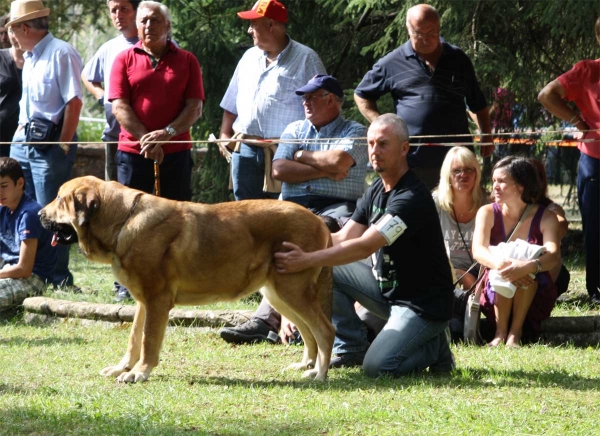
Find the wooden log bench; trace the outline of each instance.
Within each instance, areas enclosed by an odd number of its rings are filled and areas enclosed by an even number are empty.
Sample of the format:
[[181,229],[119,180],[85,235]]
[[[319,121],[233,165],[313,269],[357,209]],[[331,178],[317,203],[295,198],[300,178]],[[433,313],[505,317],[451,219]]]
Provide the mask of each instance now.
[[[135,306],[127,305],[75,302],[44,297],[31,297],[24,301],[24,318],[27,323],[40,323],[63,322],[67,320],[86,324],[95,323],[105,323],[109,325],[117,323],[129,323],[133,321]],[[597,346],[600,342],[600,316],[560,317],[560,316],[548,318],[542,325],[541,342],[553,345],[571,343],[577,346]],[[176,308],[170,311],[169,325],[218,328],[224,326],[235,326],[247,321],[252,315],[253,311],[241,310],[189,310]]]

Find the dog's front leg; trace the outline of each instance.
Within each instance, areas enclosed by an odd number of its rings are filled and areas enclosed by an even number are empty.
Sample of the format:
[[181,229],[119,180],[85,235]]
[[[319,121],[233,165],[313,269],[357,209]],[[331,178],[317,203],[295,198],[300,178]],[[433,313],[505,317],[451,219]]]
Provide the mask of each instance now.
[[117,381],[122,382],[129,382],[133,383],[147,380],[153,368],[157,366],[159,362],[159,355],[167,326],[171,304],[156,297],[147,303],[145,307],[146,313],[141,345],[141,353],[137,362],[129,372],[125,372],[118,376]]
[[142,342],[143,327],[146,319],[146,310],[143,304],[138,302],[137,305],[132,328],[130,333],[127,351],[121,360],[117,365],[105,367],[99,374],[109,377],[116,377],[130,370],[139,361]]

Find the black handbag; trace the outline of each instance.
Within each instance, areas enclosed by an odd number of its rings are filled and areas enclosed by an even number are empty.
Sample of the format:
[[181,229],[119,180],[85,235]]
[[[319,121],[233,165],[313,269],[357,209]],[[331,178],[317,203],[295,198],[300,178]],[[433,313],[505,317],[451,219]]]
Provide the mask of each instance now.
[[59,141],[62,125],[62,121],[58,124],[43,118],[33,117],[25,127],[25,142],[41,151],[48,150],[52,145],[50,143]]

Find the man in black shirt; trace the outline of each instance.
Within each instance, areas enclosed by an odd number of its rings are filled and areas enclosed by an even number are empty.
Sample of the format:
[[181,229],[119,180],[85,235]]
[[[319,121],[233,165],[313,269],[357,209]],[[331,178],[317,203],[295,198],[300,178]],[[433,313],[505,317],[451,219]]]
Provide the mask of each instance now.
[[[452,278],[436,209],[428,189],[408,167],[407,156],[409,150],[408,130],[403,120],[395,114],[385,114],[374,120],[367,133],[369,160],[380,176],[363,195],[351,220],[338,232],[332,235],[334,247],[306,254],[293,244],[284,241],[281,252],[275,254],[277,271],[283,273],[297,272],[312,266],[334,266],[333,324],[337,330],[331,367],[354,366],[362,365],[367,374],[375,377],[381,374],[399,375],[428,369],[432,372],[447,372],[454,369],[454,360],[448,344],[447,327],[452,312],[453,296]],[[354,309],[355,301],[387,322],[383,330],[369,346],[364,328]],[[359,260],[372,257],[372,269]]]
[[[18,44],[13,34],[9,34],[5,24],[9,21],[10,17],[8,14],[0,17],[0,129],[0,142],[10,142],[18,126],[19,110],[19,102],[21,98],[22,79],[21,79],[24,60],[23,55],[23,51],[18,48]],[[0,145],[0,157],[8,157],[10,153],[10,144]]]

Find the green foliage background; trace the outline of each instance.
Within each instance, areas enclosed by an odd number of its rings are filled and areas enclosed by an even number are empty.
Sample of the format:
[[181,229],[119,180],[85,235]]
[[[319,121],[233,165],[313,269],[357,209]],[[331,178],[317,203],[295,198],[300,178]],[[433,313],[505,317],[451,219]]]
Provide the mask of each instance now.
[[[522,123],[528,127],[549,127],[555,120],[545,114],[537,101],[537,94],[544,85],[580,60],[599,57],[600,50],[594,38],[593,26],[600,13],[600,0],[436,0],[428,2],[437,8],[442,17],[441,37],[463,49],[472,59],[481,84],[491,104],[492,91],[499,86],[511,90],[523,111]],[[344,110],[346,117],[364,122],[353,103],[351,92],[377,59],[406,41],[405,11],[419,1],[391,0],[282,0],[289,12],[288,31],[292,38],[311,47],[319,53],[328,71],[342,82],[347,94]],[[196,55],[202,66],[207,99],[202,118],[193,129],[194,139],[206,139],[209,133],[218,133],[222,114],[219,104],[239,59],[253,43],[246,32],[248,23],[238,18],[235,12],[251,8],[254,0],[162,0],[172,11],[174,36],[179,44]],[[101,43],[98,30],[110,29],[104,0],[47,0],[43,3],[51,9],[51,28],[56,36],[67,39],[83,51],[86,60]],[[197,201],[221,201],[229,198],[226,187],[227,169],[225,163],[213,149],[204,160],[199,174],[195,177]],[[390,99],[379,102],[381,111],[392,111]],[[0,0],[0,9],[9,10],[9,0]]]
[[[542,111],[537,99],[538,92],[546,83],[570,68],[578,60],[598,57],[599,50],[594,37],[593,26],[600,13],[600,2],[580,0],[501,0],[497,1],[475,0],[443,0],[430,2],[442,15],[442,37],[461,48],[472,58],[481,84],[491,104],[493,90],[500,86],[512,91],[523,112],[521,123],[528,127],[548,127],[554,120]],[[407,40],[405,25],[406,10],[419,1],[386,0],[284,0],[289,12],[288,31],[292,38],[309,46],[319,53],[328,71],[342,82],[347,95],[344,111],[346,117],[365,122],[353,104],[352,91],[376,60]],[[252,43],[246,33],[247,23],[236,17],[236,11],[250,8],[253,2],[236,0],[165,0],[173,12],[175,23],[175,37],[183,46],[196,54],[203,67],[208,100],[204,115],[196,130],[197,137],[206,138],[208,132],[218,132],[221,114],[219,103],[240,57]],[[207,188],[224,185],[227,176],[223,160],[214,153],[203,162],[202,174],[197,178],[199,199],[203,199]],[[561,150],[557,162],[567,167],[568,181],[574,181],[575,160]],[[543,157],[547,150],[543,147],[525,149],[529,153]],[[381,111],[393,111],[390,98],[380,102]],[[211,194],[211,201],[223,200],[228,197]]]

